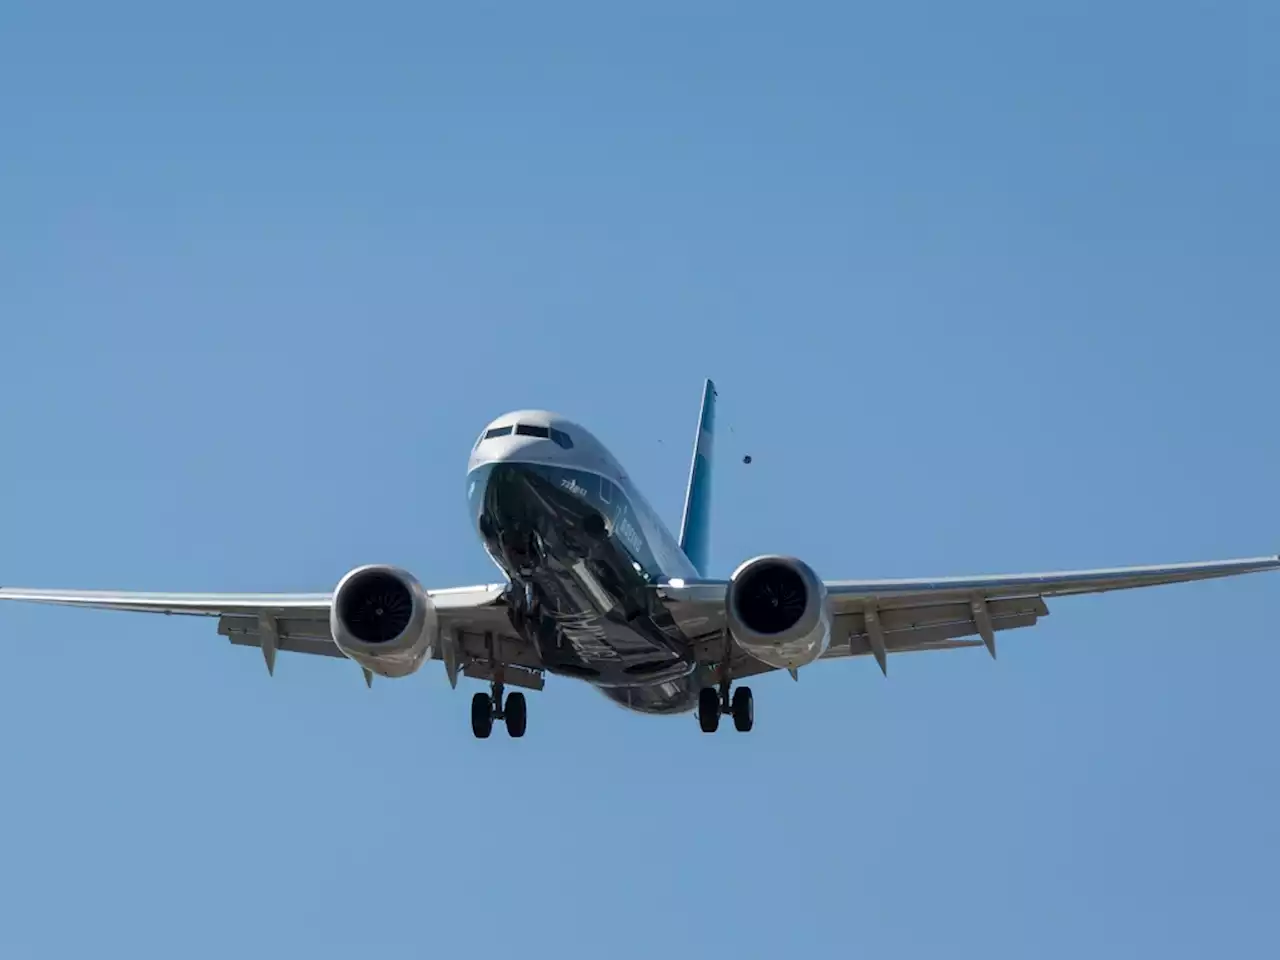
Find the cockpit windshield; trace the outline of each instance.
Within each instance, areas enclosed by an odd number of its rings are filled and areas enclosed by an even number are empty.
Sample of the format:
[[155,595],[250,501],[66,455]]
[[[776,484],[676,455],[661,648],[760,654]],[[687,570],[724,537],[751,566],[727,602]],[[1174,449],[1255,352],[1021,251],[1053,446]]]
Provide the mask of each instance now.
[[568,434],[561,430],[545,426],[529,424],[519,424],[513,425],[509,424],[488,429],[477,442],[477,446],[487,440],[512,434],[537,438],[550,439],[563,449],[572,449],[574,445],[572,440]]

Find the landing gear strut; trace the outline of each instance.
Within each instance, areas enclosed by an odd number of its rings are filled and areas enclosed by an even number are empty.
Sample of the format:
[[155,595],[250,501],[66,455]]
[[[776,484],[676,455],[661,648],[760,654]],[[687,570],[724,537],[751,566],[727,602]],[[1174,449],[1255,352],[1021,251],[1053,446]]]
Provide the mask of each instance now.
[[524,693],[517,691],[503,697],[503,684],[495,681],[491,686],[491,693],[487,694],[479,692],[473,696],[471,708],[471,718],[473,733],[476,738],[485,739],[491,735],[494,720],[504,720],[509,736],[513,738],[524,737],[527,725],[527,707]]
[[737,687],[730,699],[730,684],[726,681],[721,684],[719,689],[707,687],[700,690],[698,704],[698,719],[701,730],[705,733],[713,733],[717,731],[721,714],[728,714],[732,716],[735,729],[740,732],[748,732],[752,729],[754,720],[754,708],[752,691],[748,686]]

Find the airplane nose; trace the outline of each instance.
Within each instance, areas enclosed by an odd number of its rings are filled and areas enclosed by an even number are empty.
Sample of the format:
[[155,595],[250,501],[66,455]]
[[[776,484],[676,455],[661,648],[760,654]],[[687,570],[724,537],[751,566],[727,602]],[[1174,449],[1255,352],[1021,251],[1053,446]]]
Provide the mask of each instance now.
[[[474,468],[468,475],[467,497],[470,513],[474,521],[482,525],[484,521],[486,492],[491,479],[495,464],[490,463]],[[482,527],[481,532],[485,532]]]

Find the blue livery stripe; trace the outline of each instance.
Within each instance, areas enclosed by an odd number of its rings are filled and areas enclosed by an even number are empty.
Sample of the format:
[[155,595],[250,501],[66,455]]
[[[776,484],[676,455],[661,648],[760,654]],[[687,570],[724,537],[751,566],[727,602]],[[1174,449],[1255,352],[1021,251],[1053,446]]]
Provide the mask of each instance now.
[[714,384],[709,378],[705,384],[700,415],[680,532],[679,545],[700,575],[705,575],[709,554],[711,484],[716,392]]

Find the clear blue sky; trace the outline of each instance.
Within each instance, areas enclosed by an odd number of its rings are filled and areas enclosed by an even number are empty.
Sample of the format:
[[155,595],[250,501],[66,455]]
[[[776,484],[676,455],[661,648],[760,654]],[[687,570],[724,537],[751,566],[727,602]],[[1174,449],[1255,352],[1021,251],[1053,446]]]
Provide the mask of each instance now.
[[[493,578],[464,513],[465,457],[482,424],[508,408],[543,405],[584,421],[613,448],[667,518],[677,520],[703,376],[721,386],[713,572],[763,551],[796,552],[827,577],[964,574],[1243,556],[1280,551],[1278,396],[1280,18],[1274,4],[963,3],[847,5],[711,3],[387,5],[121,3],[5,3],[0,27],[0,584],[181,590],[325,590],[357,562],[400,562],[435,587]],[[439,667],[366,691],[355,665],[284,655],[270,680],[256,651],[230,647],[210,622],[24,607],[0,609],[0,954],[68,958],[118,948],[140,956],[455,956],[490,949],[532,957],[1182,957],[1275,955],[1276,945],[1280,578],[1263,577],[1057,602],[1037,629],[1003,636],[996,665],[981,650],[898,657],[884,680],[870,659],[758,679],[756,732],[701,736],[693,718],[638,718],[567,679],[532,697],[529,737],[475,742],[467,725],[471,680],[451,691]]]

